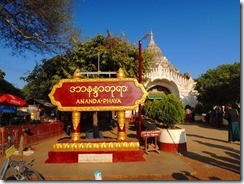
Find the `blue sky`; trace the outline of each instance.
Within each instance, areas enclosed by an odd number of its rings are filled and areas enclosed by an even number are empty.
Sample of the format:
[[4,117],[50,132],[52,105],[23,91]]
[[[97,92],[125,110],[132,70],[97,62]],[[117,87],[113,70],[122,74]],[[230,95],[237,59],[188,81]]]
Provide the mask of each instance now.
[[[240,29],[240,0],[78,0],[78,4],[75,9],[74,16],[74,25],[81,29],[81,40],[85,41],[89,38],[95,37],[99,33],[106,36],[107,29],[115,35],[125,35],[130,42],[138,45],[138,42],[146,33],[153,32],[155,42],[162,51],[164,56],[167,57],[171,64],[180,70],[181,73],[189,72],[193,78],[197,78],[208,70],[223,64],[231,64],[240,60],[240,46],[241,42]],[[45,56],[29,54],[26,58],[11,56],[10,49],[4,49],[0,47],[0,68],[6,73],[5,80],[11,83],[18,88],[23,88],[24,82],[19,80],[19,77],[26,76],[25,72],[32,71],[36,62],[40,62],[43,58],[48,58],[51,56]],[[147,47],[150,39],[142,40],[143,49]]]

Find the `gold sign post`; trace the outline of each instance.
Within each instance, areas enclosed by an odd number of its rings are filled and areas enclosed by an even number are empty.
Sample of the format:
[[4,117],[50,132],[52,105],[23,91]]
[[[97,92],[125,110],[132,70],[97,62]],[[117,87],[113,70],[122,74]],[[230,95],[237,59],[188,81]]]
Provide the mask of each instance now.
[[[76,141],[80,140],[80,123],[81,115],[80,111],[72,111],[72,123],[73,125],[71,137],[72,141]],[[80,70],[78,68],[74,73],[73,78],[78,80],[79,79],[80,79],[82,75],[79,74]]]
[[[120,140],[125,140],[126,138],[125,123],[125,112],[124,110],[122,111],[118,111],[118,119],[117,117],[118,123],[118,130],[117,139]],[[123,70],[121,69],[120,68],[117,74],[117,77],[118,79],[125,78],[125,75]]]

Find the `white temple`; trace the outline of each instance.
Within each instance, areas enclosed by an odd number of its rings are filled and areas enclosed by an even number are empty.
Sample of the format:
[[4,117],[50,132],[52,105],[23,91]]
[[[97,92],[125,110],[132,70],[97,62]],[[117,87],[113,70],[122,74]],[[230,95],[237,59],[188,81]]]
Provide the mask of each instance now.
[[147,49],[150,49],[154,56],[151,65],[151,70],[149,73],[145,73],[143,74],[143,78],[148,78],[148,80],[144,85],[147,91],[152,94],[154,93],[169,94],[173,94],[177,97],[182,101],[184,105],[189,105],[194,108],[197,103],[197,92],[194,88],[196,83],[193,79],[188,72],[181,74],[177,68],[173,66],[163,54],[161,50],[156,44],[153,37],[153,35],[151,32],[151,37]]

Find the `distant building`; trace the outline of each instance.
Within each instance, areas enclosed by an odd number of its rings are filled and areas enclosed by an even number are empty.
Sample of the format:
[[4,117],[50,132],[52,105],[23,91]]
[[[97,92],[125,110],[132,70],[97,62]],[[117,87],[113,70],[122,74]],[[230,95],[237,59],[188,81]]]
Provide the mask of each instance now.
[[153,35],[151,32],[151,37],[147,49],[150,49],[154,56],[153,60],[151,64],[151,71],[148,73],[144,73],[143,78],[148,78],[148,81],[144,85],[146,89],[149,93],[149,99],[157,98],[165,94],[173,94],[177,97],[182,101],[184,105],[189,105],[193,107],[197,104],[197,92],[194,88],[196,83],[193,79],[188,72],[183,74],[181,74],[177,68],[173,66],[163,54],[161,50],[156,44],[153,37]]

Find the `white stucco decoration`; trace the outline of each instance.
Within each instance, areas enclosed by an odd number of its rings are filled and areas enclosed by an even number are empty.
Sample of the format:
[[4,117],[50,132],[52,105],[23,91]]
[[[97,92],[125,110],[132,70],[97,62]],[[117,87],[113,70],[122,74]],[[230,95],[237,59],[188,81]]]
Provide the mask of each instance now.
[[156,44],[153,37],[153,35],[151,32],[151,37],[147,49],[150,49],[154,55],[154,57],[151,66],[151,71],[148,73],[144,73],[142,77],[147,78],[150,80],[148,82],[144,84],[146,90],[151,90],[149,89],[155,86],[161,86],[166,88],[173,94],[179,98],[184,104],[185,105],[191,105],[193,108],[197,103],[197,96],[196,98],[197,93],[194,89],[196,83],[187,71],[185,74],[181,74],[177,68],[173,66],[165,56],[163,56],[163,52],[161,50]]

